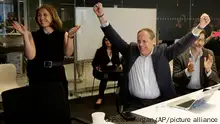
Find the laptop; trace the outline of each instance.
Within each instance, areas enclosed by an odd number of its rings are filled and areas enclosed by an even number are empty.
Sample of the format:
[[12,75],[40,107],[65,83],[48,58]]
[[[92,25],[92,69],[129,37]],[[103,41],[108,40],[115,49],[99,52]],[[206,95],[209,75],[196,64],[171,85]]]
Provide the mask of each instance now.
[[185,97],[183,98],[170,103],[168,103],[168,106],[182,109],[186,110],[190,110],[190,109],[198,107],[204,104],[210,99],[214,92],[218,90],[219,88],[220,90],[220,85],[218,84],[216,85],[215,85],[211,87],[203,89],[201,93],[194,99],[193,98]]

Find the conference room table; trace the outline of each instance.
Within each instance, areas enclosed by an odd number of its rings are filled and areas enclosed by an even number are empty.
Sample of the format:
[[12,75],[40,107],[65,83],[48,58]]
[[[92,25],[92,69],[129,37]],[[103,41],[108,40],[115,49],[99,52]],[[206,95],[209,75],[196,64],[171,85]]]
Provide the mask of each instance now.
[[218,90],[214,93],[210,99],[204,104],[196,108],[194,108],[190,110],[185,110],[177,108],[171,107],[167,104],[186,97],[195,98],[203,91],[201,90],[185,95],[175,98],[150,106],[140,109],[131,112],[135,114],[140,115],[140,118],[138,117],[135,122],[123,122],[124,120],[118,115],[109,119],[107,124],[143,124],[141,123],[147,124],[149,124],[145,122],[148,121],[146,118],[151,118],[157,121],[157,124],[220,124],[220,91]]

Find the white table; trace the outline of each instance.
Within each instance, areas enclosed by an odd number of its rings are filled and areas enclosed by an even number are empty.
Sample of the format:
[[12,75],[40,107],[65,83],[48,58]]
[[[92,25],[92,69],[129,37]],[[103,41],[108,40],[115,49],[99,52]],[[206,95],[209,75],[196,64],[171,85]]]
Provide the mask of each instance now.
[[[220,91],[216,91],[210,99],[207,104],[205,104],[199,107],[188,111],[176,108],[170,107],[166,104],[174,101],[184,97],[190,97],[195,98],[201,91],[201,90],[182,96],[163,102],[147,107],[137,110],[133,111],[132,113],[138,114],[143,116],[145,117],[152,118],[158,121],[158,124],[220,124]],[[208,119],[208,122],[204,122],[205,120],[207,121]],[[197,120],[199,122],[194,122]],[[142,120],[140,119],[139,119],[140,121]]]

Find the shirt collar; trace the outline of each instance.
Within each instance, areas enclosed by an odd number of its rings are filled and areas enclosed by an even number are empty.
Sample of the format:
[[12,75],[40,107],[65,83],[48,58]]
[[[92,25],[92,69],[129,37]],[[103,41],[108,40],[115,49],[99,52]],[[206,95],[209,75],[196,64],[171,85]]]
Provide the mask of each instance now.
[[[201,51],[198,56],[199,57],[201,57],[203,55],[203,51]],[[193,56],[194,57],[190,48],[189,53],[191,57]]]

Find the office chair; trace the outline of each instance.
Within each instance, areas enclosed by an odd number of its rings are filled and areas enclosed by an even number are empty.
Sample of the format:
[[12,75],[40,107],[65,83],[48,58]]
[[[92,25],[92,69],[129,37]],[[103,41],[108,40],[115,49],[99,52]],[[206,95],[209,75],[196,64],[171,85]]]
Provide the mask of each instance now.
[[81,122],[82,123],[86,124],[90,124],[91,122],[77,118],[71,118],[70,115],[70,111],[68,101],[65,95],[64,89],[60,83],[48,83],[44,84],[35,86],[27,86],[10,90],[2,92],[2,96],[4,113],[4,119],[6,124],[40,124],[44,123],[51,124],[71,124],[71,120],[76,120]]
[[99,70],[93,69],[93,74],[94,80],[93,78],[92,93],[92,97],[93,95],[94,87],[95,79],[101,80],[114,81],[114,92],[116,92],[117,85],[116,84],[116,83],[123,74],[121,71],[118,71],[120,69],[117,69],[117,71],[110,71],[102,72],[97,71]]
[[[110,81],[114,81],[114,92],[116,92],[117,85],[116,84],[117,80],[107,80]],[[93,96],[94,89],[94,85],[95,81],[96,78],[94,77],[93,81],[92,90],[92,94],[91,95]]]

